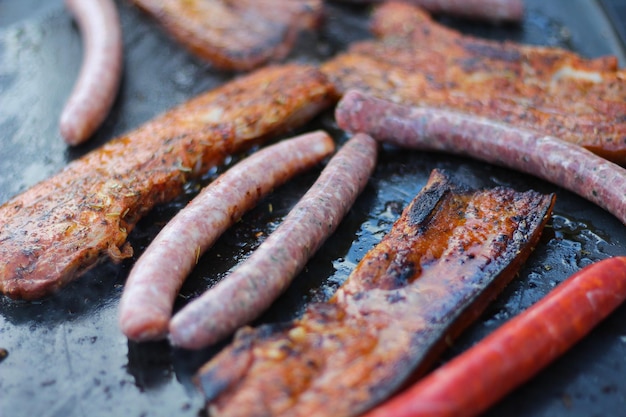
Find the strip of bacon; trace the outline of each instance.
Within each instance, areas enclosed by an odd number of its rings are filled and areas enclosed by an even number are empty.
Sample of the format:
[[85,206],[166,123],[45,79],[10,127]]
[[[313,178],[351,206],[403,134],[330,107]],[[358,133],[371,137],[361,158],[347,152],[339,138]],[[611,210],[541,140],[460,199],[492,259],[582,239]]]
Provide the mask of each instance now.
[[358,415],[392,394],[411,377],[424,373],[449,341],[471,322],[514,276],[537,242],[554,205],[554,196],[529,191],[522,193],[503,187],[485,190],[472,190],[456,185],[443,173],[434,171],[426,186],[406,209],[387,236],[363,258],[348,279],[328,302],[311,305],[300,319],[288,323],[241,329],[231,344],[199,370],[196,382],[206,396],[209,413],[222,416],[330,416],[337,417]]
[[115,261],[131,256],[132,250],[125,240],[138,220],[157,204],[172,200],[182,192],[184,184],[190,179],[201,175],[224,160],[227,155],[241,151],[273,135],[305,123],[334,100],[334,90],[322,73],[309,66],[287,65],[278,67],[269,67],[233,81],[191,100],[148,122],[134,131],[113,140],[102,147],[69,164],[63,171],[13,198],[0,207],[0,291],[12,297],[30,299],[42,297],[74,279],[106,255]]

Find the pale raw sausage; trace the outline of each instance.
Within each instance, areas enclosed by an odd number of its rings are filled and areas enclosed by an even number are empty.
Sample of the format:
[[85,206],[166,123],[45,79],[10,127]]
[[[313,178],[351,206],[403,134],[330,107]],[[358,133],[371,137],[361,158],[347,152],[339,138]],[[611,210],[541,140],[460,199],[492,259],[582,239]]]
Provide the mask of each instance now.
[[123,51],[122,30],[116,6],[113,0],[65,0],[65,4],[76,20],[83,38],[83,59],[78,78],[60,117],[60,132],[66,142],[71,145],[77,145],[88,139],[101,124],[109,113],[118,91],[122,73]]
[[377,142],[363,133],[352,137],[329,162],[318,179],[291,211],[280,226],[264,241],[252,255],[231,274],[201,296],[191,302],[173,317],[170,323],[170,339],[173,344],[185,348],[198,349],[216,342],[261,314],[286,288],[293,278],[305,265],[308,260],[335,230],[367,183],[377,160]]
[[434,108],[405,106],[352,91],[346,94],[337,106],[335,114],[339,127],[352,132],[364,132],[381,141],[403,147],[428,151],[443,151],[467,156],[534,175],[571,191],[602,207],[626,225],[626,170],[618,165],[608,161],[579,146],[543,134],[474,115]]
[[181,286],[201,255],[217,240],[219,236],[265,195],[290,178],[320,162],[334,151],[334,142],[325,132],[319,131],[280,142],[257,152],[232,167],[205,188],[162,229],[135,264],[128,277],[120,303],[119,322],[123,333],[129,338],[136,341],[156,340],[166,337],[174,302]]
[[[524,0],[405,0],[405,2],[418,6],[434,14],[442,13],[449,14],[471,19],[499,22],[505,21],[518,22],[522,20],[524,16]],[[347,3],[380,3],[385,0],[342,0]]]

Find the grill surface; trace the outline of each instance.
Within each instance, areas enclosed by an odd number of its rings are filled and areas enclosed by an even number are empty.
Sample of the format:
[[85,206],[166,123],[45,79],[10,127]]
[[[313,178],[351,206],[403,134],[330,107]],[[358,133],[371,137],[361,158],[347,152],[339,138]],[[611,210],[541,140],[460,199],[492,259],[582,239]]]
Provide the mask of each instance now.
[[[134,344],[127,341],[117,327],[117,302],[133,259],[118,266],[104,264],[54,296],[31,304],[0,298],[0,347],[9,353],[0,363],[0,416],[197,416],[202,409],[202,399],[189,382],[192,373],[220,347],[194,352],[171,349],[167,343]],[[61,0],[0,0],[0,180],[0,202],[62,168],[66,163],[174,105],[229,78],[192,57],[163,34],[155,24],[125,2],[119,2],[125,38],[125,71],[121,93],[109,118],[93,140],[81,148],[67,149],[57,131],[57,118],[78,71],[82,54],[77,28],[63,8]],[[372,180],[336,234],[326,244],[290,288],[258,322],[273,322],[297,316],[308,302],[327,298],[349,273],[352,267],[386,232],[404,207],[425,183],[432,168],[443,168],[475,185],[505,184],[521,190],[530,188],[558,194],[554,218],[533,255],[515,280],[486,312],[448,351],[444,360],[470,346],[512,316],[531,305],[570,274],[593,261],[616,255],[626,255],[626,228],[609,214],[572,194],[534,178],[459,157],[386,150]],[[486,414],[490,416],[565,416],[618,415],[626,410],[626,306],[621,307],[577,346]],[[622,44],[600,4],[590,0],[528,0],[527,17],[521,26],[487,26],[446,18],[442,22],[480,36],[570,48],[590,57],[613,53],[625,64]],[[210,252],[205,255],[183,289],[178,306],[219,280],[270,233],[319,173],[313,171],[278,189],[223,237]],[[368,36],[366,10],[330,4],[330,12],[321,33],[303,37],[290,59],[318,63],[345,47],[348,42]],[[191,184],[186,195],[167,205],[156,208],[137,228],[130,239],[138,256],[164,223],[212,177],[208,176],[199,184]],[[346,139],[334,129],[330,112],[320,117],[307,128],[326,128],[342,143]],[[624,5],[616,1],[605,9],[623,13]]]

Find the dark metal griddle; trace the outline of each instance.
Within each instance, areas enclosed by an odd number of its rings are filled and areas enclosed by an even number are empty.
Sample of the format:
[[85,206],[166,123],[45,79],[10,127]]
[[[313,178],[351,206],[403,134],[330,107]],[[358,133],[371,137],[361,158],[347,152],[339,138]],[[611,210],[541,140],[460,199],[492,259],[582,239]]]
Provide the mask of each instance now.
[[[37,302],[23,302],[0,298],[0,349],[6,349],[8,356],[0,362],[0,417],[197,416],[203,409],[202,399],[190,382],[191,374],[220,348],[216,347],[197,352],[174,350],[166,343],[129,344],[117,327],[117,304],[123,285],[134,258],[117,266],[105,263],[53,296]],[[109,119],[91,142],[74,150],[66,147],[57,132],[57,117],[76,77],[82,55],[80,38],[76,27],[59,0],[0,0],[0,202],[61,169],[65,164],[170,107],[231,77],[188,55],[145,16],[123,1],[119,2],[125,41],[125,69],[122,90]],[[589,263],[614,255],[626,255],[626,227],[603,210],[562,189],[528,176],[471,160],[447,155],[387,150],[381,156],[375,175],[342,225],[270,311],[257,322],[273,322],[297,317],[309,301],[326,299],[345,278],[364,253],[377,242],[425,182],[432,168],[443,168],[477,186],[503,184],[522,190],[531,188],[557,194],[556,212],[540,243],[518,277],[448,351],[443,360],[462,351],[514,315],[527,308],[565,278]],[[490,416],[626,416],[626,304],[614,313],[577,346],[486,413]],[[527,0],[527,17],[521,26],[490,26],[444,18],[444,23],[481,36],[569,48],[589,57],[616,53],[624,66],[624,50],[601,5],[591,0]],[[269,234],[320,172],[315,170],[278,189],[230,231],[204,257],[183,288],[178,307],[219,280]],[[366,10],[330,4],[325,25],[318,34],[304,36],[289,59],[315,63],[335,54],[351,41],[368,37]],[[164,223],[215,175],[215,171],[199,182],[189,186],[187,194],[170,204],[158,207],[138,225],[130,239],[138,256]],[[330,111],[306,128],[327,128],[341,144],[346,138],[334,128]]]

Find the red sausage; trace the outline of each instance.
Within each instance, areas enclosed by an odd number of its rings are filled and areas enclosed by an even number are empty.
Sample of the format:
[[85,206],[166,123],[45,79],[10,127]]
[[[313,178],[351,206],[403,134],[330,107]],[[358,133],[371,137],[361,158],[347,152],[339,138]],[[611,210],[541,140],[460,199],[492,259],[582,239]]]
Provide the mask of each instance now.
[[359,134],[350,139],[330,161],[314,184],[290,212],[283,222],[257,249],[252,255],[231,274],[196,300],[192,301],[173,317],[170,323],[170,338],[173,344],[186,348],[197,349],[215,343],[241,326],[257,317],[279,296],[328,236],[332,234],[368,181],[377,160],[377,144],[370,136]]
[[130,339],[137,341],[158,340],[166,337],[175,298],[186,277],[195,265],[199,256],[212,246],[219,236],[265,195],[288,179],[320,162],[334,151],[334,141],[324,132],[318,131],[272,145],[257,152],[235,165],[206,187],[163,228],[137,261],[128,277],[120,303],[119,322],[123,333]]
[[626,257],[614,257],[595,263],[574,274],[536,304],[508,322],[471,348],[427,376],[407,390],[365,415],[365,417],[445,417],[468,417],[478,415],[515,388],[530,378],[582,338],[598,323],[606,317],[626,299]]
[[83,44],[84,55],[78,78],[60,117],[60,133],[69,145],[77,145],[87,140],[100,125],[108,114],[118,91],[122,72],[122,58],[123,51],[121,26],[117,10],[113,0],[65,0],[65,5],[73,15],[78,24],[84,40]]
[[606,160],[579,146],[533,131],[511,126],[485,118],[441,109],[403,106],[352,91],[347,93],[337,106],[335,115],[339,126],[347,131],[364,132],[381,141],[403,147],[428,151],[443,151],[467,156],[534,175],[576,193],[610,212],[626,225],[626,170],[620,166]]

